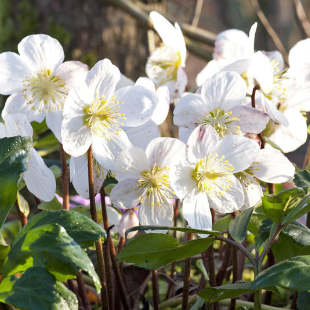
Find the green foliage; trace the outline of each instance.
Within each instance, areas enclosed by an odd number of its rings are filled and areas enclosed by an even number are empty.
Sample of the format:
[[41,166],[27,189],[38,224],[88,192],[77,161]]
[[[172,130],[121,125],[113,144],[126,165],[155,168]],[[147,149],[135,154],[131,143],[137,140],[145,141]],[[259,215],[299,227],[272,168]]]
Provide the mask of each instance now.
[[281,286],[295,290],[300,291],[310,290],[310,255],[305,255],[303,256],[298,256],[290,258],[277,264],[272,266],[260,273],[257,277],[253,282],[251,286],[252,289],[258,289],[271,287],[276,286]]
[[294,182],[298,187],[302,187],[309,188],[310,186],[310,174],[309,170],[300,170],[295,173]]
[[91,246],[100,238],[105,236],[105,232],[101,226],[97,224],[86,216],[80,213],[73,211],[68,212],[64,210],[54,211],[56,212],[43,211],[32,217],[28,224],[23,229],[19,235],[19,239],[23,238],[23,236],[33,229],[38,227],[42,225],[51,224],[57,224],[65,228],[67,232],[79,245],[83,247],[87,247]]
[[235,298],[241,295],[255,291],[251,288],[251,284],[250,282],[246,282],[244,283],[238,283],[228,284],[220,286],[214,287],[209,287],[202,290],[199,294],[199,296],[203,298],[209,303],[213,303],[226,298]]
[[74,278],[76,274],[79,270],[84,270],[91,276],[97,289],[101,289],[99,279],[89,258],[82,248],[71,238],[63,227],[57,224],[47,224],[33,228],[25,233],[19,238],[14,243],[3,266],[2,272],[4,276],[9,276],[26,270],[31,267],[35,266],[44,267],[58,279],[56,280],[63,281]]
[[229,229],[229,233],[231,234],[232,238],[238,242],[242,242],[246,238],[248,225],[249,225],[250,219],[254,208],[250,208],[243,211],[239,214],[236,217],[230,224]]
[[27,270],[19,279],[13,276],[5,278],[0,285],[0,301],[13,305],[22,309],[40,310],[44,309],[49,310],[54,310],[58,309],[67,310],[78,310],[78,302],[75,295],[61,283],[57,281],[54,277],[43,268],[39,267],[34,267]]
[[27,160],[31,146],[31,139],[18,136],[17,137],[7,138],[0,139],[0,187],[1,191],[0,200],[0,226],[1,228],[11,208],[16,200],[17,190],[17,183],[21,173],[26,170]]
[[213,229],[214,231],[227,232],[229,228],[229,226],[232,220],[232,215],[229,214],[221,218],[213,225]]
[[177,240],[170,236],[165,234],[158,234],[150,233],[148,234],[140,235],[129,242],[124,248],[119,255],[119,260],[125,262],[134,263],[139,266],[149,269],[156,269],[177,260],[188,258],[204,251],[215,241],[211,238],[204,238],[190,241],[180,244]]
[[299,292],[297,299],[297,306],[298,310],[307,310],[310,304],[310,293],[305,291],[301,292]]

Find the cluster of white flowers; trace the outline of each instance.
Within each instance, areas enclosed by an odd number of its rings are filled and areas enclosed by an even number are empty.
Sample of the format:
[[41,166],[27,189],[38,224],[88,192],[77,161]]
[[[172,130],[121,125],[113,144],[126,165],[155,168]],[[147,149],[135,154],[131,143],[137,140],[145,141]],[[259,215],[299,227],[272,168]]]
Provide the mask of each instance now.
[[[0,93],[9,96],[2,112],[4,123],[0,125],[0,138],[17,135],[32,136],[31,121],[41,122],[45,119],[48,126],[70,156],[70,172],[71,182],[79,195],[88,199],[88,174],[87,151],[92,148],[95,192],[99,192],[108,171],[112,171],[118,181],[111,191],[110,198],[114,207],[121,209],[137,208],[139,224],[171,226],[173,218],[173,201],[178,198],[182,203],[183,215],[190,227],[201,229],[212,229],[211,209],[221,214],[252,207],[260,202],[263,192],[260,181],[270,183],[283,183],[291,180],[296,170],[283,153],[295,150],[307,140],[307,125],[304,112],[310,111],[310,65],[308,58],[310,51],[310,39],[300,41],[290,51],[288,69],[279,52],[254,51],[256,24],[252,26],[249,36],[243,32],[235,29],[225,31],[216,36],[214,58],[198,75],[196,80],[198,87],[195,93],[186,93],[187,78],[185,73],[186,47],[182,32],[178,24],[173,25],[157,12],[151,12],[150,17],[162,41],[162,45],[153,52],[146,64],[146,77],[139,78],[135,83],[121,74],[118,68],[107,59],[100,60],[89,70],[86,65],[75,61],[64,61],[63,49],[57,40],[42,34],[28,36],[18,44],[18,54],[10,52],[0,53]],[[32,148],[24,178],[28,189],[42,200],[51,200],[55,193],[55,178],[36,151]],[[172,137],[160,137],[159,125],[164,122],[168,114],[170,105],[174,107],[173,122],[179,129],[179,139]],[[132,210],[123,217],[122,230],[137,223]]]

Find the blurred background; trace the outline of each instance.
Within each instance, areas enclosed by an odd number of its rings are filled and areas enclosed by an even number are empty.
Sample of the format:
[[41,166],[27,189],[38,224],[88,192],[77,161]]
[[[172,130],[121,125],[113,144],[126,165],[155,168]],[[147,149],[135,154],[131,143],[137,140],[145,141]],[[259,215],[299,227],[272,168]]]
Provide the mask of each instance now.
[[[286,52],[300,39],[306,38],[306,34],[302,26],[296,10],[298,3],[303,5],[304,12],[310,16],[310,0],[304,0],[177,0],[92,0],[0,0],[0,51],[17,51],[17,45],[20,40],[27,35],[35,33],[46,33],[58,39],[64,47],[66,60],[74,59],[82,61],[91,66],[98,60],[107,57],[120,68],[121,72],[135,81],[140,76],[145,76],[145,63],[150,52],[159,41],[157,37],[152,30],[148,30],[147,23],[145,19],[149,11],[157,10],[173,21],[177,21],[187,29],[186,33],[190,50],[186,66],[189,79],[189,88],[195,88],[195,76],[205,65],[212,56],[213,42],[216,34],[226,29],[237,28],[247,33],[254,22],[258,20],[258,28],[255,45],[256,49],[272,50],[277,47],[260,20],[265,16],[276,33]],[[301,148],[294,156],[294,161],[301,165],[305,148]],[[5,101],[2,97],[2,106]]]

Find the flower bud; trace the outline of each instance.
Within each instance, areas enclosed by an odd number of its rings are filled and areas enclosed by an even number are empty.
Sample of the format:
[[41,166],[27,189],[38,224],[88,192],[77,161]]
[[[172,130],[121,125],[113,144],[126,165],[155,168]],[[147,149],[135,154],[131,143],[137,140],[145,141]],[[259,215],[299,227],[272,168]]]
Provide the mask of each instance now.
[[[137,216],[133,209],[129,209],[123,214],[118,227],[119,233],[121,237],[124,237],[125,235],[126,230],[128,229],[139,225],[139,221]],[[135,232],[131,232],[128,234],[128,238],[130,238],[134,237],[137,233],[137,231],[133,231]]]

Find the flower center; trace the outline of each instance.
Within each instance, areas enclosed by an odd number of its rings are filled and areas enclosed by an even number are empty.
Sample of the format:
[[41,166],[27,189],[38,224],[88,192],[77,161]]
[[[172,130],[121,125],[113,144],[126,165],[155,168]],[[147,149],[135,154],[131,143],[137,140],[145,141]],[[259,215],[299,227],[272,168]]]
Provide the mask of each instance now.
[[145,170],[140,173],[140,177],[137,182],[137,192],[140,203],[145,202],[153,207],[154,205],[158,206],[165,202],[168,199],[172,198],[173,193],[169,185],[169,181],[168,168],[166,167],[161,168],[155,165],[151,170]]
[[173,80],[177,80],[177,75],[178,69],[181,64],[181,57],[180,52],[176,52],[169,47],[164,45],[156,50],[155,51],[149,60],[149,64],[152,72],[153,77],[160,86],[168,82]]
[[50,69],[44,69],[35,75],[24,81],[23,95],[27,103],[28,104],[32,105],[32,109],[41,112],[54,112],[63,110],[63,106],[68,92],[64,81],[59,77],[55,75],[52,75]]
[[224,137],[225,135],[236,134],[241,134],[241,132],[239,124],[240,119],[232,115],[232,111],[229,111],[225,112],[224,110],[217,108],[207,114],[199,123],[199,124],[206,125],[211,125],[216,131],[220,137]]
[[226,160],[224,156],[220,156],[216,153],[209,153],[207,157],[202,158],[199,162],[197,162],[194,169],[192,170],[191,175],[192,178],[195,182],[197,187],[200,192],[205,192],[209,195],[214,195],[219,196],[223,194],[222,190],[226,191],[232,186],[230,180],[234,167]]
[[117,101],[114,96],[109,100],[107,100],[103,97],[98,97],[88,106],[84,110],[84,124],[91,129],[94,135],[99,136],[106,137],[109,141],[114,134],[118,134],[121,125],[123,125],[122,120],[126,120],[124,113],[120,113],[120,106],[121,102]]

